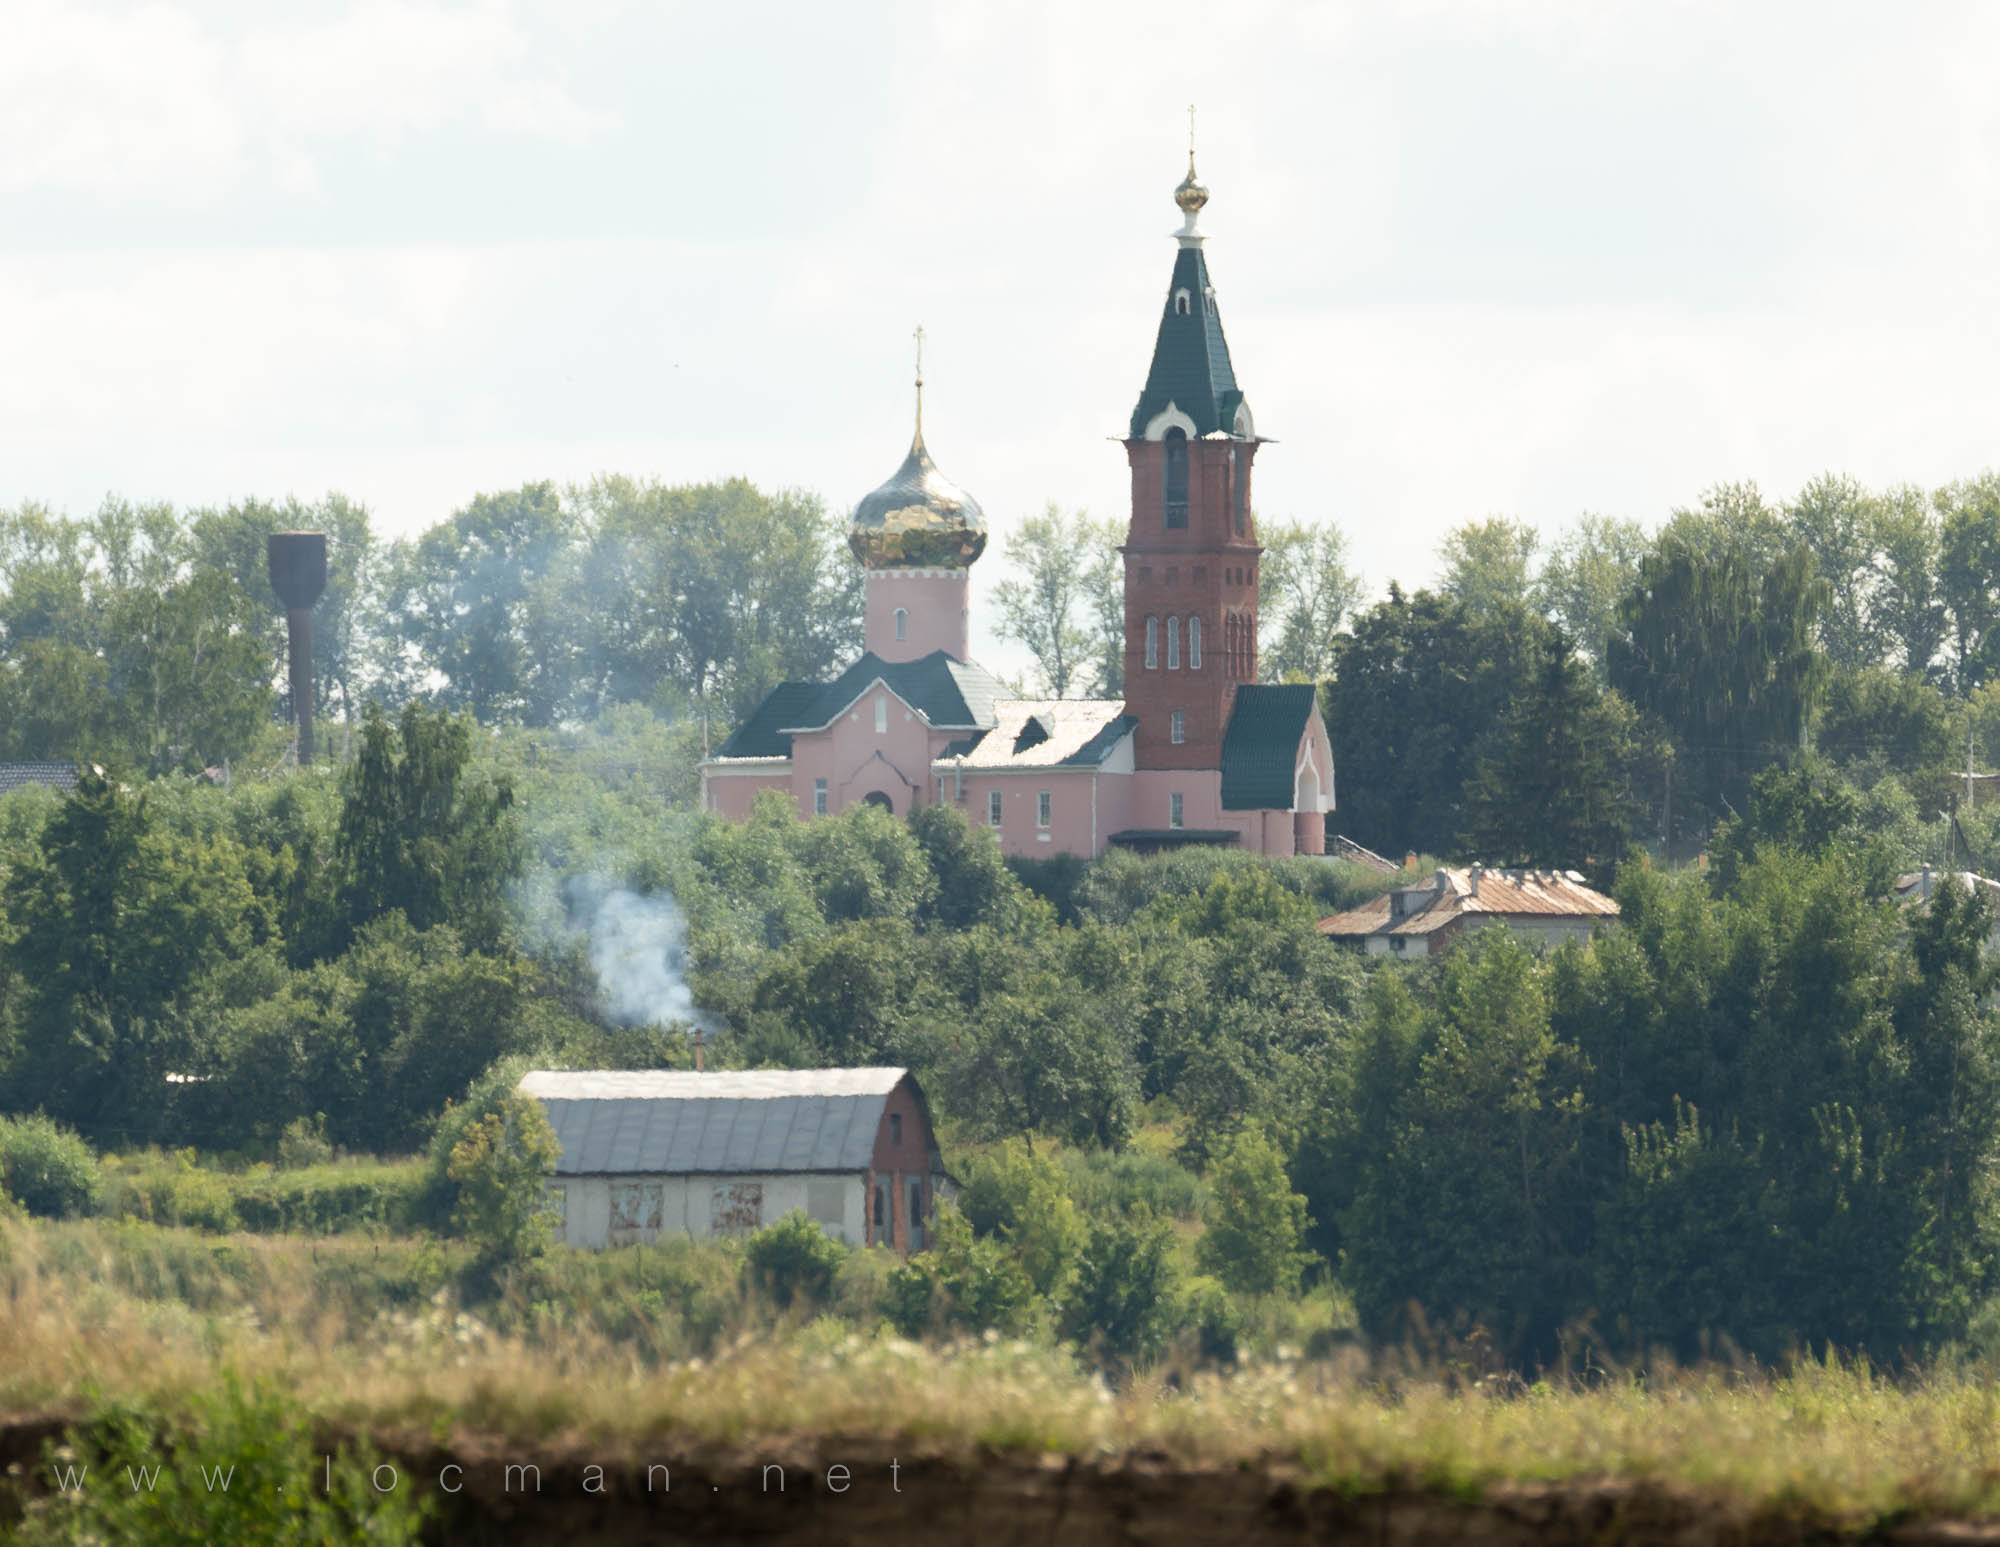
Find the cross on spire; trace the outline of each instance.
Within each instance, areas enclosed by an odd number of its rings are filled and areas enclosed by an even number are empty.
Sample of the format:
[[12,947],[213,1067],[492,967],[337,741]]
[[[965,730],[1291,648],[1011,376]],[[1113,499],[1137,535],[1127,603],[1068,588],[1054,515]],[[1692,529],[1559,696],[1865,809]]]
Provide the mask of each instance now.
[[1195,163],[1195,130],[1196,108],[1194,104],[1188,106],[1189,130],[1190,177],[1193,175]]
[[920,323],[914,330],[916,376],[915,380],[916,396],[916,437],[921,442],[922,420],[922,402],[921,397],[923,384],[922,361],[925,332]]

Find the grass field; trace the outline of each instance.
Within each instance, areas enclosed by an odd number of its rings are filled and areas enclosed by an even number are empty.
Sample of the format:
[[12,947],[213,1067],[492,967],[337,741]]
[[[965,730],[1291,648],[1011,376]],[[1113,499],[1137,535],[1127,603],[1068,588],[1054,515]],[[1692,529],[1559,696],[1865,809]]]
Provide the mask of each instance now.
[[169,1433],[226,1380],[275,1393],[306,1422],[394,1447],[468,1444],[643,1462],[666,1446],[757,1447],[866,1436],[929,1457],[1000,1453],[1102,1458],[1144,1453],[1188,1469],[1256,1464],[1350,1495],[1417,1489],[1470,1499],[1510,1485],[1637,1481],[1696,1491],[1736,1509],[1799,1516],[1854,1531],[1905,1518],[2000,1516],[2000,1394],[1988,1370],[1950,1365],[1892,1379],[1841,1360],[1802,1361],[1782,1372],[1737,1368],[1618,1374],[1531,1385],[1346,1351],[1316,1363],[1278,1356],[1223,1375],[1162,1367],[1114,1387],[1059,1350],[989,1337],[932,1347],[830,1321],[783,1320],[744,1302],[695,1357],[667,1307],[635,1324],[629,1290],[616,1317],[583,1311],[561,1319],[504,1296],[486,1316],[459,1310],[449,1287],[452,1264],[435,1244],[360,1239],[209,1238],[137,1224],[41,1225],[0,1220],[0,1423],[35,1417],[86,1420],[108,1404],[137,1408]]

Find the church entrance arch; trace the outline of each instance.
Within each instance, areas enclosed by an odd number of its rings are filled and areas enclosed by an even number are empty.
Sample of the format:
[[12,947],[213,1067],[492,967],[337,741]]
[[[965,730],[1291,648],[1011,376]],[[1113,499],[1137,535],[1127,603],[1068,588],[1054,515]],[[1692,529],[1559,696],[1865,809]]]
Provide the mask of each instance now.
[[893,815],[893,802],[889,795],[879,790],[867,792],[862,803],[877,806]]

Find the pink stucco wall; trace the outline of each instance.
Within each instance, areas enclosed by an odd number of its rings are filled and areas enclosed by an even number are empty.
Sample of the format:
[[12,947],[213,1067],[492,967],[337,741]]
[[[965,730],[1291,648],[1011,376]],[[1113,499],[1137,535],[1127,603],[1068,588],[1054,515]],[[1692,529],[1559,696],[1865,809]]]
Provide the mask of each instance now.
[[[968,575],[964,570],[909,570],[887,569],[868,571],[864,578],[865,648],[887,662],[916,660],[941,648],[962,662],[969,654]],[[905,638],[899,641],[895,635],[896,609],[905,610]]]
[[791,789],[791,774],[781,764],[771,771],[718,774],[704,771],[705,809],[734,821],[743,821],[749,817],[757,793],[766,789],[776,789],[789,793]]
[[[1064,852],[1090,856],[1102,851],[1108,834],[1130,825],[1128,817],[1130,774],[1102,774],[1083,769],[1052,769],[1003,773],[968,771],[964,780],[965,798],[960,808],[973,826],[989,826],[989,792],[998,791],[1002,798],[1002,823],[996,834],[1004,853],[1038,858]],[[1043,790],[1050,793],[1050,826],[1045,829],[1038,825],[1038,794]],[[944,782],[947,801],[953,798],[955,781],[948,776]]]

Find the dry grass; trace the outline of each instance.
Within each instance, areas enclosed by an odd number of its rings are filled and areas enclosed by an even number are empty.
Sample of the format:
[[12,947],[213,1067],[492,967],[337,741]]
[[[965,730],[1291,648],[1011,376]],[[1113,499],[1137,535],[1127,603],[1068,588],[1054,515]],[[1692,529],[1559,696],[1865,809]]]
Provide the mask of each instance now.
[[1805,1364],[1785,1374],[1721,1370],[1548,1387],[1474,1382],[1285,1359],[1229,1375],[1143,1380],[1115,1392],[1058,1351],[991,1339],[938,1350],[828,1322],[733,1330],[716,1356],[694,1360],[583,1329],[504,1337],[439,1297],[414,1309],[370,1308],[309,1293],[308,1243],[242,1238],[236,1248],[260,1259],[233,1296],[213,1294],[199,1311],[178,1298],[144,1299],[121,1286],[112,1242],[81,1227],[32,1227],[0,1220],[0,1413],[83,1412],[104,1393],[170,1410],[229,1369],[276,1382],[318,1418],[370,1431],[383,1441],[457,1435],[639,1459],[685,1443],[787,1444],[866,1436],[937,1454],[984,1446],[1085,1455],[1154,1450],[1193,1464],[1279,1463],[1354,1492],[1415,1485],[1469,1495],[1506,1484],[1585,1479],[1655,1480],[1707,1492],[1747,1508],[1799,1511],[1859,1527],[1903,1515],[2000,1515],[2000,1397],[1982,1371],[1948,1369],[1894,1381],[1847,1363]]

